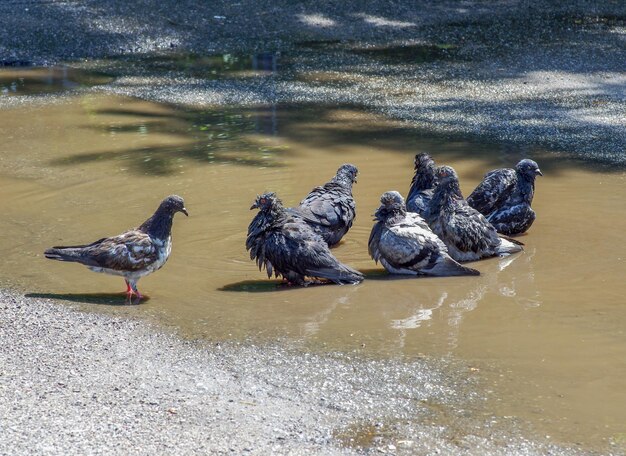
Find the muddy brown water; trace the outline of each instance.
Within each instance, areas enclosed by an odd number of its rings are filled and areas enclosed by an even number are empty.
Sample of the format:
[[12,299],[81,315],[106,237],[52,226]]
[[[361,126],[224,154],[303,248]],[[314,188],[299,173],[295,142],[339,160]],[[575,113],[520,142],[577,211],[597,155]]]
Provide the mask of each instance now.
[[[336,350],[377,357],[449,356],[468,362],[483,382],[490,398],[486,408],[498,416],[516,416],[528,421],[538,433],[554,440],[596,449],[623,446],[626,439],[626,247],[626,177],[621,170],[604,170],[539,151],[522,151],[496,145],[428,138],[420,132],[349,107],[274,107],[264,110],[186,111],[144,101],[91,94],[44,106],[0,110],[0,144],[1,278],[3,285],[19,287],[29,294],[78,303],[85,309],[146,317],[178,329],[184,336],[216,341],[229,339],[282,340],[312,350]],[[521,255],[472,263],[482,274],[479,278],[392,279],[367,256],[367,240],[380,194],[395,188],[405,195],[412,175],[412,156],[424,150],[457,169],[466,195],[488,169],[511,165],[528,152],[539,161],[545,177],[539,179],[534,203],[539,218],[523,240],[527,249]],[[287,205],[295,205],[312,187],[328,180],[342,162],[354,162],[361,171],[354,190],[358,214],[354,227],[334,253],[342,261],[367,273],[367,281],[357,286],[279,287],[258,271],[243,247],[248,224],[254,214],[248,210],[257,192],[275,190]],[[176,216],[173,231],[173,254],[164,269],[140,281],[138,288],[150,298],[139,306],[124,306],[122,279],[93,273],[78,265],[44,260],[42,251],[52,245],[88,242],[136,226],[149,216],[162,197],[172,193],[183,195],[191,217]]]

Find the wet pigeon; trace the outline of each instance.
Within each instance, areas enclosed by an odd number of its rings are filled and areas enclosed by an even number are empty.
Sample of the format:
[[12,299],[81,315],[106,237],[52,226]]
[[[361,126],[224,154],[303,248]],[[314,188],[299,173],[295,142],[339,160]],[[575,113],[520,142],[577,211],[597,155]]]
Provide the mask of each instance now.
[[435,174],[436,168],[434,161],[427,153],[420,153],[415,156],[414,165],[415,172],[406,201],[406,209],[410,212],[414,212],[423,217],[427,216],[426,212],[428,208],[435,188],[437,183],[437,179]]
[[441,166],[437,171],[439,183],[435,191],[429,208],[428,223],[432,229],[447,246],[450,256],[457,261],[471,261],[493,256],[514,253],[522,250],[522,244],[507,238],[503,238],[482,214],[468,205],[461,192],[456,172],[450,166]]
[[341,263],[333,256],[324,240],[301,217],[285,209],[275,193],[266,193],[257,197],[251,209],[259,208],[259,212],[249,225],[246,247],[250,252],[251,259],[255,259],[259,269],[265,268],[269,278],[273,273],[276,277],[281,276],[291,283],[299,285],[306,285],[305,277],[326,279],[338,284],[355,284],[361,282],[364,278],[361,273]]
[[299,206],[289,210],[302,217],[327,243],[331,247],[337,244],[351,227],[355,217],[355,204],[352,194],[352,186],[356,181],[358,170],[354,165],[344,164],[338,170],[335,176],[327,183],[322,186],[316,187],[301,201]]
[[137,280],[161,268],[167,260],[171,251],[171,231],[174,214],[178,211],[188,215],[183,199],[176,195],[170,195],[162,201],[154,214],[139,227],[114,237],[104,238],[87,245],[67,246],[59,246],[48,249],[44,252],[45,257],[56,260],[81,263],[93,271],[114,275],[123,276],[125,280],[129,297],[135,293],[138,298],[142,297],[137,288]]
[[415,275],[420,274],[436,276],[480,275],[479,271],[462,266],[449,256],[447,247],[431,230],[425,221],[416,213],[407,213],[402,195],[395,191],[391,191],[383,194],[381,198],[381,205],[375,214],[376,223],[371,232],[368,247],[370,255],[376,262],[380,261],[390,273]]
[[516,166],[515,170],[508,168],[494,170],[486,174],[483,180],[467,199],[468,204],[486,216],[498,232],[508,235],[514,235],[523,233],[528,230],[534,221],[536,216],[531,207],[534,194],[535,179],[537,175],[543,175],[535,161],[528,159],[523,159]]

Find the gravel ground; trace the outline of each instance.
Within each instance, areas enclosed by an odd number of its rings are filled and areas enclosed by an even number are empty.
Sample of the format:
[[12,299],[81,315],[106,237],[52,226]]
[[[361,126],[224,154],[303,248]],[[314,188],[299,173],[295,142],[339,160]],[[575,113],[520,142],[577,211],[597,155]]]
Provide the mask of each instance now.
[[463,408],[481,401],[476,379],[467,368],[424,359],[407,362],[353,359],[347,355],[322,356],[286,350],[280,346],[224,345],[182,340],[136,321],[83,312],[42,300],[28,299],[16,293],[4,292],[0,294],[0,454],[262,454],[348,454],[361,453],[479,455],[509,455],[579,454],[570,449],[528,441],[515,431],[515,422],[498,429],[489,418],[476,419]]

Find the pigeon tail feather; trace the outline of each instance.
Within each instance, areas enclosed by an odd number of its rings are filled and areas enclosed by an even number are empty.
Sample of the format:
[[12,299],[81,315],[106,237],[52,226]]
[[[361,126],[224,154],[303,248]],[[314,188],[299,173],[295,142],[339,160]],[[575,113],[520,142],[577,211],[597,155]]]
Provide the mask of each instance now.
[[312,277],[317,277],[327,279],[337,284],[356,284],[362,282],[364,278],[363,274],[344,265],[341,269],[328,268],[310,269],[306,273]]
[[524,243],[513,238],[508,236],[501,233],[498,233],[498,236],[502,239],[519,246],[523,246],[525,245]]
[[464,276],[468,275],[472,276],[476,276],[481,275],[479,271],[475,269],[464,266],[460,264],[451,258],[446,258],[445,260],[436,264],[428,273],[429,275],[440,276]]
[[77,262],[82,262],[83,260],[80,254],[80,247],[55,247],[45,250],[44,255],[46,258],[60,261]]
[[73,262],[77,262],[88,266],[92,265],[97,266],[97,264],[91,261],[83,255],[83,249],[96,246],[106,240],[108,238],[102,238],[89,244],[69,246],[54,246],[44,251],[44,255],[46,258],[60,261]]
[[510,254],[518,252],[523,250],[522,244],[516,241],[510,241],[506,239],[502,238],[500,244],[496,250],[496,254]]

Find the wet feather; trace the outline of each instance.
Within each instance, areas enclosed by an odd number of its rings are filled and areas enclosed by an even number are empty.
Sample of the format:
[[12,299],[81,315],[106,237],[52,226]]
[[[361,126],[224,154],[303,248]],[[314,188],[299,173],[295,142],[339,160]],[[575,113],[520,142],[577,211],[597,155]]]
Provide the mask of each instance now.
[[336,245],[348,231],[351,227],[356,216],[356,208],[354,199],[352,195],[352,186],[356,179],[358,171],[354,165],[344,164],[338,170],[332,180],[322,186],[315,187],[297,206],[288,210],[299,216],[331,246]]
[[273,272],[277,277],[281,276],[292,283],[303,285],[309,283],[306,278],[317,278],[326,279],[337,284],[352,283],[357,283],[363,280],[363,274],[341,263],[334,257],[324,239],[318,234],[299,216],[284,208],[281,202],[273,192],[258,196],[255,205],[260,210],[253,219],[249,226],[246,247],[250,252],[251,259],[255,260],[260,269],[265,268],[269,277]]
[[407,213],[402,196],[397,192],[393,191],[384,193],[381,198],[381,205],[375,215],[376,223],[371,231],[368,247],[370,255],[376,262],[380,262],[390,273],[401,274],[442,276],[479,275],[478,271],[462,266],[451,258],[445,245],[429,227],[425,221],[416,213]]
[[483,180],[467,199],[469,205],[485,215],[499,233],[509,235],[514,235],[526,232],[534,222],[536,215],[531,207],[534,194],[536,176],[542,174],[536,162],[525,158],[517,164],[515,169],[506,168],[494,170],[486,174]]

